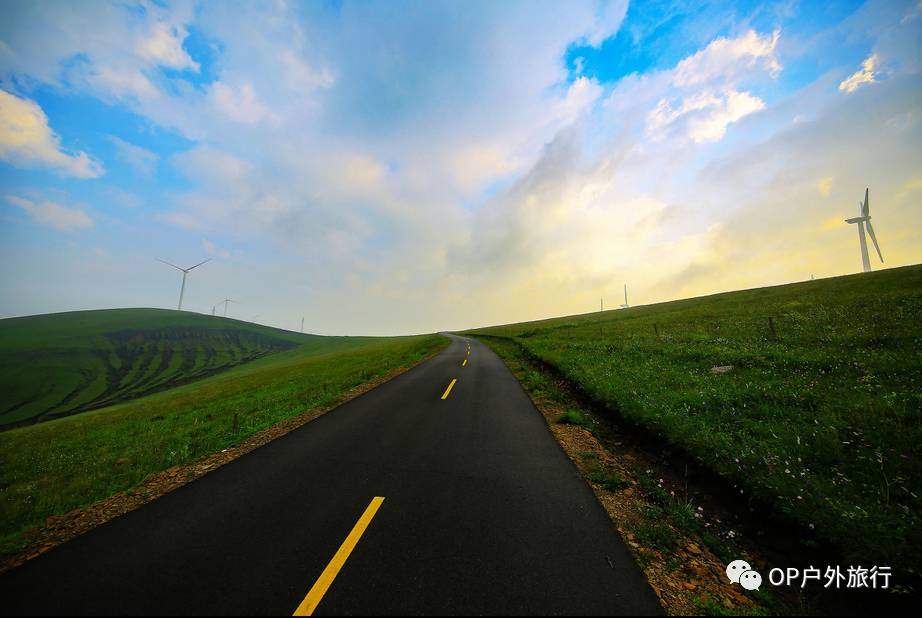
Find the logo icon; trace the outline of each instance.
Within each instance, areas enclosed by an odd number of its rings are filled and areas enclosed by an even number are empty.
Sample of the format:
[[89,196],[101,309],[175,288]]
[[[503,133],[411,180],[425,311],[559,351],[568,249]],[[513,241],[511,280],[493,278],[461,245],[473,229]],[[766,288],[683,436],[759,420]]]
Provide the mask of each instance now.
[[757,571],[750,570],[743,573],[740,577],[740,585],[744,588],[751,591],[758,590],[762,582],[762,577]]
[[726,574],[731,583],[739,583],[744,589],[751,590],[757,590],[761,586],[762,578],[760,574],[752,569],[748,562],[738,559],[731,562],[726,568]]
[[751,570],[751,566],[746,561],[737,559],[731,562],[726,569],[726,573],[731,583],[740,583],[740,576],[745,572]]

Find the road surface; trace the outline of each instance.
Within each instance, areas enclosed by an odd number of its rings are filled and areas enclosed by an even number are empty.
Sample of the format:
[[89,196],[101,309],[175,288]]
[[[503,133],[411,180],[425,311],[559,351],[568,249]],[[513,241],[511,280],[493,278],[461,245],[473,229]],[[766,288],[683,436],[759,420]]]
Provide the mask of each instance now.
[[513,375],[490,349],[476,341],[453,336],[450,347],[434,358],[292,432],[143,507],[114,520],[0,576],[0,612],[7,614],[291,614],[297,610],[318,614],[662,614],[658,602],[605,513]]

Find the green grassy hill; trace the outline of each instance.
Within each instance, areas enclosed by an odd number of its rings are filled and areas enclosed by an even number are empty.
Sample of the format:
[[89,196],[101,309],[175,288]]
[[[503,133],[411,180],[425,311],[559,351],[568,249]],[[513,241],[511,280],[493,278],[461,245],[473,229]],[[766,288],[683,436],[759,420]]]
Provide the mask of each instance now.
[[470,334],[499,337],[518,345],[526,354],[553,367],[589,397],[623,419],[647,427],[752,495],[764,500],[839,547],[856,562],[921,567],[917,550],[922,542],[922,265],[870,273],[724,294],[613,311],[474,330]]
[[102,407],[196,380],[281,351],[307,345],[322,345],[327,338],[299,334],[223,318],[160,309],[119,309],[61,313],[0,320],[0,428],[42,421]]
[[[329,337],[302,335],[229,320],[173,311],[115,309],[0,321],[4,371],[17,371],[18,378],[2,377],[3,403],[9,405],[8,392],[15,392],[21,405],[29,406],[28,393],[44,398],[42,410],[76,410],[72,407],[121,399],[118,404],[0,431],[0,558],[28,546],[27,532],[53,515],[60,515],[136,486],[150,474],[193,461],[239,443],[258,432],[300,413],[335,405],[352,388],[417,361],[447,345],[448,339],[438,335],[406,337]],[[62,405],[61,401],[74,390],[77,394]]]

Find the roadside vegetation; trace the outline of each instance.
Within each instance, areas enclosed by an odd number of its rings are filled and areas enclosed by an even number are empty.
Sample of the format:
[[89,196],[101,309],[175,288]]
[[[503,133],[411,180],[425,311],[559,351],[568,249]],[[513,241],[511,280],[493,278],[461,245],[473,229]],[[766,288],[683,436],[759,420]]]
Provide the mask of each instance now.
[[[914,267],[738,292],[648,306],[470,331],[494,346],[497,338],[516,345],[526,356],[557,371],[584,396],[615,417],[657,435],[740,489],[744,496],[768,504],[783,517],[838,548],[845,559],[861,564],[891,565],[898,580],[919,574],[922,520],[922,267]],[[665,547],[671,543],[663,530],[649,530],[649,542]]]
[[374,338],[311,337],[284,350],[188,384],[112,406],[0,432],[0,555],[8,555],[24,549],[27,531],[43,524],[46,519],[93,503],[133,487],[152,474],[193,461],[243,442],[246,438],[292,416],[310,410],[335,405],[350,390],[398,368],[415,363],[445,346],[448,340],[438,335],[410,337]]
[[714,509],[712,501],[703,501],[700,488],[689,486],[687,475],[676,473],[668,463],[668,455],[658,448],[638,447],[633,434],[618,423],[613,423],[583,399],[571,384],[525,352],[519,345],[507,339],[484,338],[516,376],[548,423],[552,433],[588,483],[620,533],[668,615],[747,615],[815,613],[816,608],[808,596],[795,594],[783,597],[768,587],[751,593],[726,583],[725,564],[742,556],[760,569],[765,563],[757,548],[739,534],[734,515]]

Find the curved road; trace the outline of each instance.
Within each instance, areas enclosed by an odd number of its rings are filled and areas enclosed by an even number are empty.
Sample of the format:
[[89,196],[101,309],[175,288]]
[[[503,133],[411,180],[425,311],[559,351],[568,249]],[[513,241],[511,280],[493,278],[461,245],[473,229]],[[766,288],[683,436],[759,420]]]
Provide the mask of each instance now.
[[297,609],[327,614],[662,614],[659,603],[594,495],[554,439],[541,416],[503,362],[480,342],[453,336],[451,345],[436,357],[290,433],[145,506],[112,521],[0,577],[0,612],[7,614],[291,614]]

